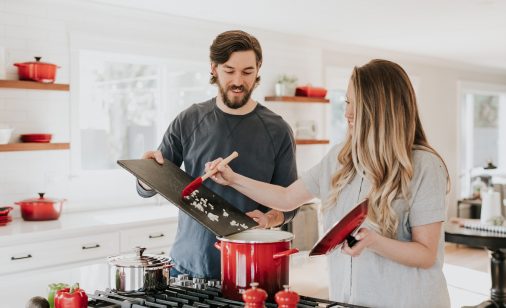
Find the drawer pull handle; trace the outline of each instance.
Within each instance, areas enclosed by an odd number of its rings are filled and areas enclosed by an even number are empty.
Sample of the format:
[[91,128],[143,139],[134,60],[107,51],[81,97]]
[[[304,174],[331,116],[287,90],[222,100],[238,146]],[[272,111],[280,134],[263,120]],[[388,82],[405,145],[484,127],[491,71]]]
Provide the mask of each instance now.
[[27,255],[22,257],[11,257],[11,259],[12,261],[24,259],[32,258],[32,255],[30,254]]
[[101,245],[97,244],[93,246],[82,246],[83,251],[84,250],[91,249],[99,248],[100,246]]
[[150,240],[151,239],[164,237],[164,235],[165,234],[161,233],[157,235],[149,235]]

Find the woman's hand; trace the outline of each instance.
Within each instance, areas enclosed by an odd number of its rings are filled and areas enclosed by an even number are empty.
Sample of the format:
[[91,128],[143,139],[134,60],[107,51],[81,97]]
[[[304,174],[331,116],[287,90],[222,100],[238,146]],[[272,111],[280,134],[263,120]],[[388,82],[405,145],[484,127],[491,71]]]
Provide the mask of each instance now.
[[345,240],[341,248],[343,252],[353,257],[359,256],[365,248],[369,247],[376,242],[379,237],[377,233],[369,229],[365,228],[360,228],[354,237],[358,241],[353,247],[349,247],[347,241]]
[[233,184],[236,173],[227,165],[223,165],[225,166],[217,165],[224,159],[220,157],[220,158],[214,160],[214,161],[206,163],[205,166],[205,172],[207,172],[216,168],[218,170],[213,176],[209,177],[218,184],[227,186]]

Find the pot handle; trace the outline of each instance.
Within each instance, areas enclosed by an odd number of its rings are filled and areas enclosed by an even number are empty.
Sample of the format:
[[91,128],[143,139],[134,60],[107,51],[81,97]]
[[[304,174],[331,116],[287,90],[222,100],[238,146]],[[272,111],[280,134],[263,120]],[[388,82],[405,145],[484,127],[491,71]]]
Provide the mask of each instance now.
[[214,245],[215,248],[221,251],[221,249],[220,242],[215,242]]
[[296,248],[293,248],[291,249],[277,253],[273,255],[273,259],[277,259],[283,257],[288,256],[295,253],[299,252],[300,251]]

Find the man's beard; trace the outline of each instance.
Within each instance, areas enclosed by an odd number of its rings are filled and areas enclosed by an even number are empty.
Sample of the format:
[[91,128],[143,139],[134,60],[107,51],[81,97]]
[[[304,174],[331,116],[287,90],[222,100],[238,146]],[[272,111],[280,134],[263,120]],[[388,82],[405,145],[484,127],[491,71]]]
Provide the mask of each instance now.
[[[233,85],[229,87],[226,89],[224,89],[218,80],[217,82],[219,90],[223,100],[224,104],[228,107],[232,109],[238,109],[245,105],[249,100],[251,96],[253,89],[249,89],[243,85],[239,86],[235,86]],[[232,100],[228,97],[227,93],[230,91],[237,90],[235,89],[239,89],[243,91],[243,98],[239,100]]]

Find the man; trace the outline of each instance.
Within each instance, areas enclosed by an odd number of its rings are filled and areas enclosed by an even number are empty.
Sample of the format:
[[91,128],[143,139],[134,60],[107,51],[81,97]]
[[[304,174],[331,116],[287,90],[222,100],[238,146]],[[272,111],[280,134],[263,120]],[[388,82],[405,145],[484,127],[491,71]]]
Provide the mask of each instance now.
[[[213,160],[218,157],[225,157],[236,150],[240,156],[229,164],[239,172],[250,177],[286,187],[297,179],[294,138],[291,129],[281,117],[253,100],[250,96],[260,79],[258,73],[262,63],[262,53],[260,45],[256,38],[242,31],[227,31],[217,36],[210,47],[211,73],[210,83],[218,86],[219,92],[217,96],[205,102],[193,105],[179,114],[169,126],[157,151],[147,151],[142,158],[154,159],[162,165],[165,158],[180,166],[184,163],[186,172],[193,177],[201,176],[205,170],[205,163]],[[193,277],[212,279],[221,279],[220,252],[212,246],[217,241],[213,234],[185,213],[180,211],[178,219],[178,231],[170,254],[175,265],[170,274],[186,273]],[[205,185],[259,223],[263,227],[272,227],[281,225],[291,220],[296,212],[283,213],[266,208],[230,188],[206,180]],[[137,182],[137,192],[144,197],[152,197],[155,193],[146,184]]]

